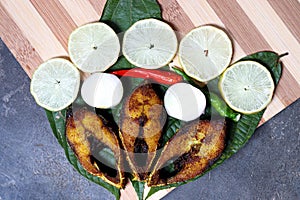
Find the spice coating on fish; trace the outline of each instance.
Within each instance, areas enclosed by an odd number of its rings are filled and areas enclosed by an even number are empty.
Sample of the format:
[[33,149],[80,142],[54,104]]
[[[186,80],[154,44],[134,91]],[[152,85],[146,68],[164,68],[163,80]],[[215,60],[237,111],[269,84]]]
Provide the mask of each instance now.
[[148,186],[155,186],[164,185],[186,181],[202,174],[212,162],[220,156],[225,146],[225,139],[226,129],[225,122],[221,120],[219,121],[197,120],[184,126],[175,134],[165,146],[152,173],[150,175],[148,182]]
[[[120,150],[120,146],[116,135],[108,125],[104,123],[105,121],[94,113],[85,109],[82,109],[67,118],[66,135],[68,143],[71,148],[74,152],[83,168],[90,173],[101,178],[108,183],[115,186],[122,189],[125,185],[125,178],[124,173],[122,167],[124,161]],[[106,160],[109,154],[112,157],[108,160]]]
[[151,165],[156,153],[160,138],[161,138],[162,130],[165,121],[166,113],[164,109],[162,100],[153,88],[151,84],[145,84],[135,89],[131,95],[126,100],[122,108],[119,127],[120,129],[120,137],[127,154],[127,158],[133,173],[135,180],[145,180],[147,177],[151,169]]

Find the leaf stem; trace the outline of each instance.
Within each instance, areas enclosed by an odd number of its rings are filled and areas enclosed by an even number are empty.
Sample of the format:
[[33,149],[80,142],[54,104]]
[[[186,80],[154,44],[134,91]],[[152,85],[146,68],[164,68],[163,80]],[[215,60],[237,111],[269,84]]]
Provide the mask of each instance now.
[[284,53],[280,55],[277,56],[280,58],[281,58],[290,54],[287,52],[285,53]]

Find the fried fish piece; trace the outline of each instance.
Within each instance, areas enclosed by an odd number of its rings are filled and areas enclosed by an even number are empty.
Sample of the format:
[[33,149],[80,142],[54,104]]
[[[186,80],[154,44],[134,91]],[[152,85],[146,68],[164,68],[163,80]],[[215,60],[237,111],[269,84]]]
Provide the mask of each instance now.
[[105,120],[94,113],[85,109],[80,109],[71,116],[67,118],[66,134],[68,143],[74,152],[83,168],[90,173],[101,178],[108,183],[115,186],[122,189],[125,185],[125,176],[122,168],[123,162],[123,158],[117,136],[109,126],[105,122]]
[[199,175],[217,158],[220,156],[225,146],[225,135],[226,129],[224,121],[215,121],[202,120],[198,121],[195,121],[182,127],[167,143],[164,148],[152,173],[149,175],[148,186],[157,186],[186,181]]
[[120,131],[120,137],[125,150],[130,167],[133,173],[134,178],[141,181],[146,180],[151,169],[151,165],[156,154],[156,152],[161,136],[166,114],[163,108],[163,103],[151,84],[145,84],[133,90],[133,92],[126,100],[121,111],[119,127]]

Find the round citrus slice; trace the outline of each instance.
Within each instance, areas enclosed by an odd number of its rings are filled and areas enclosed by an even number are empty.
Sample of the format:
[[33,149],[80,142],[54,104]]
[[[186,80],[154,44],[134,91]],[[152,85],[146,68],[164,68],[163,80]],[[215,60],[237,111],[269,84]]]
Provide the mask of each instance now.
[[201,82],[206,82],[215,78],[221,74],[228,66],[230,63],[233,53],[231,40],[224,31],[220,29],[210,25],[205,25],[194,29],[187,34],[181,41],[179,45],[179,51],[178,53],[179,61],[185,72],[191,77]]
[[51,111],[58,111],[63,109],[70,105],[76,98],[79,90],[80,78],[80,74],[78,70],[72,63],[67,60],[59,58],[54,58],[56,59],[51,59],[41,64],[38,68],[34,73],[32,77],[30,88],[31,93],[36,101],[38,105]]
[[84,25],[74,30],[71,34],[69,38],[68,45],[68,49],[70,58],[75,65],[81,70],[85,72],[100,72],[104,71],[114,64],[117,60],[119,55],[120,49],[120,45],[119,40],[115,32],[107,25],[104,23],[98,22]]
[[257,62],[251,61],[241,61],[234,64],[225,70],[221,77],[219,81],[219,87],[221,94],[228,105],[233,109],[241,113],[250,114],[258,112],[264,109],[270,102],[272,98],[274,90],[274,83],[272,77],[270,73],[264,66]]
[[145,19],[139,21],[135,23],[126,31],[124,35],[122,51],[127,60],[134,65],[142,68],[151,69],[156,69],[166,65],[173,59],[177,51],[177,46],[178,46],[176,34],[168,24],[159,20],[153,19]]

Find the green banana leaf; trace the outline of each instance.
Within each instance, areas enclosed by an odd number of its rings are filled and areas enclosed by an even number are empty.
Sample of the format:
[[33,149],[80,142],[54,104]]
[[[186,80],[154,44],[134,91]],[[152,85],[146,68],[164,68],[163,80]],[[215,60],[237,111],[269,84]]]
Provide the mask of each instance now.
[[[182,185],[195,180],[199,178],[211,170],[217,167],[243,147],[251,137],[255,131],[255,130],[259,123],[264,112],[264,110],[255,114],[247,115],[243,115],[238,122],[230,121],[228,130],[227,134],[229,139],[228,140],[226,147],[223,152],[219,159],[213,164],[202,174],[194,178],[184,182],[180,182],[175,184],[171,184],[163,186],[152,187],[149,192],[146,198],[150,197],[153,194],[161,190]],[[258,62],[265,66],[271,73],[276,84],[277,85],[280,79],[282,70],[282,66],[279,59],[284,55],[278,55],[277,53],[269,51],[258,52],[247,56],[240,60],[253,60]]]
[[[155,0],[108,0],[104,8],[102,16],[100,21],[105,23],[109,25],[118,33],[124,32],[126,30],[134,23],[139,20],[147,18],[154,18],[161,19],[161,12],[159,6]],[[77,158],[74,153],[70,148],[67,142],[65,134],[66,118],[66,109],[57,112],[53,112],[46,110],[46,114],[54,135],[57,139],[60,145],[64,148],[66,156],[69,161],[79,173],[88,179],[100,185],[108,190],[118,199],[120,198],[120,190],[114,186],[111,185],[105,182],[100,178],[92,175],[85,170],[80,164]],[[134,66],[129,63],[122,55],[115,65],[110,68],[110,70],[125,69],[133,68]],[[133,185],[137,191],[137,193],[140,193],[142,184],[134,183]],[[121,107],[117,107],[111,111],[117,113]],[[137,84],[138,80],[133,81],[133,85]],[[139,198],[142,195],[138,194]]]
[[284,56],[288,55],[288,53],[286,53],[279,55],[277,53],[270,51],[261,51],[263,52],[258,52],[247,56],[241,59],[241,61],[244,60],[251,60],[256,61],[260,63],[268,68],[268,70],[272,72],[271,74],[277,85],[279,81],[281,76],[282,71],[282,67],[278,65],[280,65],[280,58]]
[[161,15],[161,11],[159,6],[156,0],[108,0],[106,4],[100,21],[105,23],[109,25],[114,29],[116,33],[124,32],[134,23],[142,19],[151,18],[162,19]]
[[139,200],[143,200],[144,194],[145,183],[144,182],[136,181],[131,180],[131,182],[135,190]]
[[164,131],[164,133],[161,140],[163,140],[160,142],[162,147],[163,146],[164,146],[170,138],[172,138],[178,130],[184,123],[184,122],[172,117],[168,116],[168,118],[163,131]]
[[[124,32],[134,23],[139,20],[147,18],[153,18],[162,19],[159,4],[154,0],[108,0],[106,4],[100,21],[108,24],[118,33]],[[92,175],[85,170],[80,164],[75,155],[68,145],[66,139],[65,133],[66,117],[66,109],[56,112],[51,112],[46,109],[46,114],[53,132],[59,143],[64,148],[66,156],[69,161],[79,173],[88,179],[102,186],[115,195],[116,199],[120,199],[120,190],[117,188],[105,182],[100,178]],[[239,150],[250,138],[254,132],[261,118],[263,111],[253,115],[243,115],[239,122],[231,125],[229,133],[230,137],[226,148],[222,155],[206,172],[207,172],[219,165]],[[280,56],[273,52],[261,52],[242,58],[248,60],[255,60],[260,62],[267,67],[272,73],[274,79],[277,85],[280,78],[281,72],[281,65],[279,61]],[[182,125],[181,121],[169,117],[165,129],[165,133],[162,139],[162,144],[165,144],[176,132]],[[120,69],[129,69],[135,67],[131,64],[122,56],[121,56],[115,65],[110,68],[109,71]],[[132,181],[132,184],[137,194],[139,199],[143,199],[144,193],[144,182]],[[178,186],[187,183],[185,182],[161,187],[155,187],[151,189],[147,197],[162,189]],[[119,113],[120,107],[111,110],[112,112]],[[135,80],[132,85],[136,85],[141,80]],[[200,177],[199,176],[186,182],[192,181]]]

